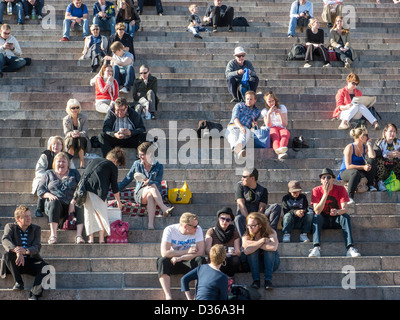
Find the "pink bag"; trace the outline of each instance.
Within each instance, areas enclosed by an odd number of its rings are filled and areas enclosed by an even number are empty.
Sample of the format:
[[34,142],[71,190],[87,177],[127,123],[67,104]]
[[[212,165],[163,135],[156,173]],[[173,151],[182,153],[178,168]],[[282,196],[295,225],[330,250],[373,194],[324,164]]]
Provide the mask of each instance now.
[[111,233],[107,238],[107,243],[128,243],[128,238],[129,224],[128,222],[124,222],[120,220],[117,220],[110,224],[110,229]]

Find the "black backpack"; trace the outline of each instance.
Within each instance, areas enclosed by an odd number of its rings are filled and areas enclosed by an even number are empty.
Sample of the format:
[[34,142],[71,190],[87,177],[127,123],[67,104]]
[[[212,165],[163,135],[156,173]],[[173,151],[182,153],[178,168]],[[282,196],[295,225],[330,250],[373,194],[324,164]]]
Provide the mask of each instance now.
[[293,45],[289,52],[288,51],[287,61],[296,60],[305,60],[306,50],[306,46],[305,46],[302,44],[293,44]]

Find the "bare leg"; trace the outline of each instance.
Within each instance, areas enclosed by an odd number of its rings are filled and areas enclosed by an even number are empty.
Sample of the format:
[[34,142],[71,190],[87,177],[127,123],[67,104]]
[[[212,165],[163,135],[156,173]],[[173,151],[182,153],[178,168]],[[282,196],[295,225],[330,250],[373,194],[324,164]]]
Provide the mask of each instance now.
[[80,161],[80,167],[83,168],[85,167],[84,154],[84,150],[82,149],[80,149],[78,153],[78,154]]
[[165,295],[165,299],[168,300],[172,300],[172,298],[170,290],[170,276],[163,274],[159,279],[160,283]]

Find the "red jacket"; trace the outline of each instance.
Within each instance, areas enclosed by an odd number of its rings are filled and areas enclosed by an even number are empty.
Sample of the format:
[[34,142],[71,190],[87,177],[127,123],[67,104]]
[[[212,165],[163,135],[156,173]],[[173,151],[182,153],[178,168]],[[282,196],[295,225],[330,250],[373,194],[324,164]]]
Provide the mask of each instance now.
[[119,93],[119,89],[118,82],[114,79],[113,87],[110,88],[104,81],[102,77],[98,76],[95,83],[95,99],[98,100],[108,100],[115,101],[118,97]]
[[[333,113],[333,118],[338,118],[340,114],[341,111],[339,107],[341,106],[350,104],[352,100],[348,91],[347,85],[345,88],[339,89],[337,93],[335,98],[336,100],[336,107]],[[358,89],[354,89],[354,93],[355,97],[362,96],[362,92]]]

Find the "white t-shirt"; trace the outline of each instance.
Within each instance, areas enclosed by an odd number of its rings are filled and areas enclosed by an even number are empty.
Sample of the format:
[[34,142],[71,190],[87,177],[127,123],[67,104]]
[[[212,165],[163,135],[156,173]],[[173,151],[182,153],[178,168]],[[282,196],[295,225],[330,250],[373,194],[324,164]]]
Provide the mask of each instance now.
[[195,244],[197,242],[204,241],[204,237],[203,232],[201,226],[197,227],[196,232],[193,236],[192,234],[187,235],[183,235],[179,230],[180,224],[175,224],[165,227],[162,238],[162,242],[171,243],[171,248],[178,251],[181,250],[186,250],[190,248],[191,244]]
[[[270,116],[271,123],[271,127],[280,127],[285,128],[282,124],[282,120],[280,114],[278,113],[272,112]],[[281,111],[281,113],[287,113],[287,109],[284,105],[280,104],[279,106]],[[268,110],[269,109],[265,108],[261,111],[261,116],[264,117],[267,115]]]

